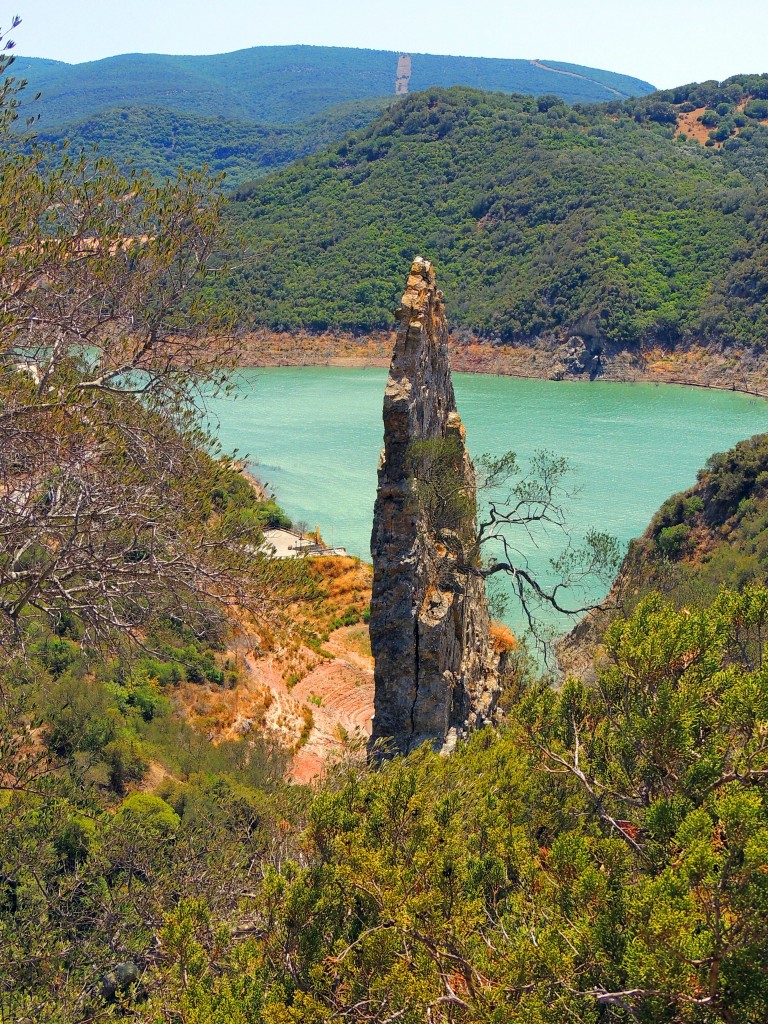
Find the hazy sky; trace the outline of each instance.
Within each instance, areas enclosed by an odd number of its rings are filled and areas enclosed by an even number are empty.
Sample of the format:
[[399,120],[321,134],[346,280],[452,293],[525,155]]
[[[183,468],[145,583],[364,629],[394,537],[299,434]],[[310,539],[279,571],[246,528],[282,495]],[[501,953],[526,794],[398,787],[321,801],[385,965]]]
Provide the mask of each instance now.
[[127,52],[184,53],[218,53],[259,45],[304,43],[444,54],[514,58],[548,58],[627,73],[664,87],[710,78],[722,79],[736,73],[768,71],[768,0],[592,0],[583,3],[578,0],[445,0],[441,3],[345,0],[151,0],[18,0],[18,6],[0,16],[0,25],[6,28],[15,12],[24,20],[14,34],[19,54],[54,58],[74,63]]

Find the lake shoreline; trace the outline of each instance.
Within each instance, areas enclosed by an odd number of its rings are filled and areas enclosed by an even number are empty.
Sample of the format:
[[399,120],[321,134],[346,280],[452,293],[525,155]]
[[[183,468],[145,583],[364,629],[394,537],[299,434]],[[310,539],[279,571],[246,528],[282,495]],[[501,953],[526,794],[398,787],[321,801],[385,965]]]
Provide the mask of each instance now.
[[[766,431],[766,407],[752,395],[700,387],[660,387],[646,383],[589,388],[503,375],[460,373],[454,379],[456,398],[473,452],[497,454],[516,449],[524,468],[537,450],[561,453],[573,469],[572,483],[579,496],[569,504],[569,527],[576,544],[592,526],[615,536],[623,544],[644,532],[652,516],[669,496],[689,487],[712,452],[728,450],[738,441]],[[229,396],[212,400],[210,412],[224,451],[237,451],[262,486],[307,533],[317,526],[324,540],[368,561],[371,516],[382,437],[381,408],[386,370],[299,365],[262,370],[245,370],[233,378],[238,401]],[[553,533],[531,546],[525,536],[514,539],[535,574],[546,581],[553,579],[550,559],[560,557],[562,538]],[[512,603],[505,623],[517,632],[524,628]],[[551,622],[558,632],[570,629],[570,623]],[[601,600],[605,591],[601,590],[581,600]]]
[[[768,359],[742,347],[724,347],[693,343],[676,349],[648,348],[632,353],[622,350],[598,349],[579,338],[561,342],[553,338],[537,339],[536,345],[499,345],[478,340],[453,337],[449,345],[453,372],[561,381],[600,381],[626,383],[634,382],[668,384],[738,392],[768,399]],[[348,334],[315,334],[308,332],[273,332],[262,330],[243,337],[237,363],[240,368],[319,366],[342,368],[385,368],[389,366],[394,334],[383,331],[361,338]]]
[[[627,539],[643,531],[650,516],[669,495],[690,485],[707,457],[767,428],[766,407],[753,395],[714,386],[657,388],[654,382],[591,388],[488,372],[456,374],[454,385],[473,451],[499,454],[514,448],[525,461],[536,450],[560,451],[584,480],[609,480],[602,491],[580,493],[578,504],[585,509],[586,524],[598,521],[607,505],[620,508],[619,522],[604,528]],[[343,365],[299,365],[236,372],[232,380],[240,403],[222,395],[210,408],[223,449],[237,452],[267,493],[273,494],[294,521],[320,527],[325,541],[366,558],[370,533],[369,514],[375,492],[376,465],[381,451],[381,406],[386,370],[370,367],[370,354],[364,356],[368,369],[351,368],[348,354]],[[618,490],[633,494],[632,501],[616,503]],[[640,497],[633,492],[639,477],[644,480]],[[648,514],[638,519],[639,508]]]

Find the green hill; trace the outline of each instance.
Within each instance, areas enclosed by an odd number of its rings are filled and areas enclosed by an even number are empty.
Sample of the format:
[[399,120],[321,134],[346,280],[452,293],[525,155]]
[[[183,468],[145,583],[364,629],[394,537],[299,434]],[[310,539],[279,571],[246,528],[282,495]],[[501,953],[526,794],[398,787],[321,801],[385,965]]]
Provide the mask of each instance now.
[[[229,216],[246,237],[251,260],[228,278],[225,287],[244,306],[243,319],[276,327],[340,328],[363,331],[390,325],[398,273],[416,251],[437,262],[450,301],[453,326],[506,342],[529,340],[546,333],[590,335],[618,348],[656,340],[672,344],[691,337],[754,343],[768,334],[764,305],[768,260],[764,169],[768,129],[755,117],[720,149],[674,135],[677,111],[704,87],[690,86],[676,107],[665,93],[621,104],[570,107],[558,99],[484,94],[467,89],[429,90],[389,107],[375,123],[329,149],[237,192]],[[733,109],[768,79],[733,79],[708,94]]]
[[768,435],[762,434],[741,442],[729,451],[711,456],[692,488],[668,499],[654,517],[646,533],[632,543],[622,570],[624,588],[634,601],[651,589],[662,589],[679,605],[694,603],[700,606],[709,605],[723,585],[741,589],[752,583],[764,584],[768,578]]
[[[180,56],[149,54],[127,54],[75,65],[55,61],[17,56],[12,73],[29,81],[30,93],[43,93],[35,109],[40,115],[41,129],[47,131],[112,108],[131,106],[158,106],[197,117],[220,117],[277,124],[297,123],[347,101],[394,96],[399,54],[391,51],[309,46],[267,46],[208,56]],[[600,102],[616,96],[645,95],[654,89],[649,83],[619,74],[577,66],[568,66],[569,74],[527,61],[411,54],[411,92],[433,86],[469,85],[477,88],[531,94],[555,93],[570,102]]]
[[611,623],[633,612],[648,596],[659,592],[678,610],[710,608],[724,587],[744,592],[768,583],[768,434],[761,434],[742,441],[726,452],[713,454],[699,472],[696,485],[667,499],[652,519],[645,533],[632,541],[605,604],[585,617],[558,643],[558,658],[564,671],[580,675],[588,671],[597,650],[601,647]]
[[100,153],[111,157],[123,169],[130,166],[148,170],[155,178],[174,177],[179,167],[200,168],[205,165],[213,173],[225,172],[225,184],[231,187],[287,165],[336,141],[347,132],[369,124],[389,101],[372,99],[351,102],[332,108],[301,123],[281,126],[218,117],[196,116],[159,107],[124,107],[98,113],[53,131],[37,131],[39,142],[62,144],[66,139],[75,151],[97,146]]

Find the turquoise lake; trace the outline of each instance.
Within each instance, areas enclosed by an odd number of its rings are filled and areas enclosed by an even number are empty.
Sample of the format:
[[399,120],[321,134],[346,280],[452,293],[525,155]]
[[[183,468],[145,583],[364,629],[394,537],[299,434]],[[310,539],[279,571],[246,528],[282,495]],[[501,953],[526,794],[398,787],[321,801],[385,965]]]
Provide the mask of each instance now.
[[[577,540],[591,527],[614,534],[623,545],[646,528],[651,516],[667,496],[690,486],[709,455],[756,433],[768,431],[768,402],[747,395],[667,385],[559,382],[456,373],[453,382],[471,454],[516,452],[523,465],[534,450],[545,449],[568,457],[572,470],[568,482],[578,491],[568,503],[570,524]],[[224,449],[248,456],[253,473],[266,484],[294,521],[319,527],[325,540],[368,560],[377,465],[383,434],[381,414],[386,371],[382,369],[301,368],[242,370],[236,376],[236,398],[211,401],[210,412]],[[553,533],[533,545],[527,537],[516,538],[521,553],[543,580],[551,578],[549,562],[563,546],[563,536]],[[520,611],[511,605],[504,616],[512,627],[520,629]],[[568,629],[572,620],[563,617],[562,628]]]

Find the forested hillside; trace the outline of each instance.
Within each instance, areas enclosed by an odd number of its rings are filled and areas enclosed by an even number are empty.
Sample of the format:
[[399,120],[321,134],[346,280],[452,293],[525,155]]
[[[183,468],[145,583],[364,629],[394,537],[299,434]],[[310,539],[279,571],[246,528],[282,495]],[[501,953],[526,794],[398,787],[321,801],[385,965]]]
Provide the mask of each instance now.
[[306,120],[282,126],[180,112],[159,107],[123,107],[101,112],[51,131],[38,130],[36,139],[43,145],[68,143],[70,151],[98,149],[99,154],[110,156],[122,169],[134,168],[146,170],[156,179],[174,177],[180,167],[199,169],[206,167],[213,174],[225,174],[224,187],[232,187],[282,167],[335,142],[346,133],[368,125],[391,100],[357,100],[340,105]]
[[[631,614],[643,600],[653,593],[661,593],[676,609],[707,608],[717,601],[721,588],[762,588],[768,581],[768,434],[760,434],[741,442],[728,452],[712,454],[699,472],[696,484],[686,491],[670,496],[656,513],[642,536],[631,541],[613,586],[604,604],[580,621],[558,644],[558,659],[565,670],[582,672],[592,661],[610,622],[625,614]],[[762,615],[757,603],[751,615]]]
[[[398,56],[396,52],[338,47],[292,46],[253,47],[227,54],[196,56],[127,54],[76,65],[36,58],[17,56],[12,73],[28,80],[30,94],[41,91],[41,101],[35,105],[43,131],[117,107],[152,105],[195,116],[247,120],[280,125],[303,121],[347,101],[395,96]],[[414,54],[411,58],[410,92],[434,86],[468,85],[481,89],[532,94],[555,93],[570,102],[598,102],[617,96],[639,96],[653,91],[651,84],[628,76],[579,66],[562,66],[573,74],[561,74],[556,63]]]
[[[174,176],[179,166],[225,173],[227,187],[237,185],[338,141],[345,133],[368,124],[394,99],[398,57],[394,52],[305,46],[261,47],[213,56],[126,55],[78,65],[18,56],[12,68],[16,77],[29,79],[28,97],[38,90],[41,98],[22,102],[22,112],[38,117],[37,130],[43,143],[68,141],[73,149],[98,145],[100,152],[125,166],[147,169],[156,177]],[[411,56],[409,90],[464,84],[484,89],[532,94],[551,93],[570,101],[595,102],[618,96],[643,95],[653,90],[649,84],[630,77],[596,69],[527,61],[450,57],[423,54]]]
[[680,607],[688,603],[703,605],[711,603],[723,585],[742,587],[756,583],[765,583],[768,578],[768,435],[758,435],[738,444],[729,452],[713,454],[701,471],[693,488],[669,498],[654,517],[646,533],[632,543],[622,570],[623,584],[627,599],[634,601],[653,588],[665,590]]
[[[243,301],[246,320],[275,327],[343,328],[361,331],[390,324],[398,269],[416,250],[436,261],[449,298],[453,326],[507,342],[528,340],[547,332],[587,334],[616,347],[657,340],[671,344],[693,337],[754,344],[766,335],[765,295],[767,243],[765,158],[768,136],[761,105],[749,98],[768,91],[765,76],[705,85],[601,107],[569,106],[553,96],[537,99],[481,93],[466,89],[430,90],[391,106],[373,125],[259,183],[239,188],[228,213],[232,224],[244,233],[249,262],[226,280],[226,293]],[[711,138],[707,147],[676,130],[681,111],[694,109],[697,89],[720,109],[737,111],[742,127],[722,145]]]

